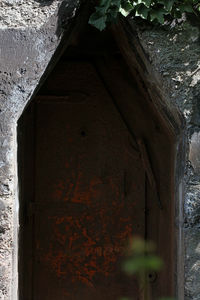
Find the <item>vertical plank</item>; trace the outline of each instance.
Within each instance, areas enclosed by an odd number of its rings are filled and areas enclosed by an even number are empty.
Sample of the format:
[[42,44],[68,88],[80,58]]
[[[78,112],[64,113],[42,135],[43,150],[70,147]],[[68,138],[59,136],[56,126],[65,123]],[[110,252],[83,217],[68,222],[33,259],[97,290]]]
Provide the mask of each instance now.
[[[173,296],[174,290],[174,263],[173,259],[174,255],[174,200],[172,180],[173,176],[173,147],[171,137],[168,131],[164,126],[160,117],[153,106],[142,95],[130,73],[129,68],[123,61],[121,57],[114,57],[108,56],[96,60],[96,67],[101,77],[110,93],[116,105],[127,125],[127,127],[135,141],[134,147],[140,152],[146,162],[146,173],[148,178],[147,185],[147,192],[146,205],[145,209],[146,213],[146,224],[145,235],[147,239],[153,241],[157,247],[157,254],[163,259],[165,267],[159,274],[154,274],[149,280],[149,288],[152,300],[162,296]],[[145,141],[145,152],[148,152],[148,163],[144,156],[144,152],[137,141],[141,140]]]
[[[35,249],[34,300],[73,299],[104,299],[115,300],[123,296],[130,296],[139,300],[139,293],[135,279],[128,279],[121,271],[121,262],[128,239],[133,235],[139,234],[144,236],[145,172],[139,154],[132,145],[132,138],[112,100],[91,63],[72,63],[64,63],[59,71],[56,86],[60,90],[65,89],[62,96],[45,96],[37,98],[36,141],[35,218]],[[51,88],[51,80],[55,82],[55,78],[50,79],[49,84]]]

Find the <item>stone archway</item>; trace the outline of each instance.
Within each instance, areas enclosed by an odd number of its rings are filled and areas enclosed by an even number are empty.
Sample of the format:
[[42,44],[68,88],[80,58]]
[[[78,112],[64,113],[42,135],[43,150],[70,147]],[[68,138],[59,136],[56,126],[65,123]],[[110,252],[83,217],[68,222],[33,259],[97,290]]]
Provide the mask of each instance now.
[[[176,249],[175,241],[176,237],[176,229],[174,225],[175,213],[175,184],[174,180],[176,152],[175,146],[176,142],[176,134],[174,124],[168,118],[167,114],[160,105],[162,101],[157,93],[155,98],[153,93],[157,90],[150,87],[142,87],[146,69],[141,70],[141,65],[132,67],[132,63],[138,63],[137,50],[134,54],[130,55],[131,48],[125,42],[125,34],[121,34],[122,42],[119,37],[119,32],[124,30],[122,25],[118,29],[118,48],[112,40],[106,50],[104,45],[101,49],[101,46],[112,39],[110,35],[104,34],[98,36],[96,32],[94,36],[86,35],[86,41],[80,37],[78,40],[78,46],[73,46],[69,47],[59,63],[56,65],[55,69],[44,84],[39,93],[38,98],[32,102],[31,106],[25,111],[20,120],[20,129],[23,133],[25,127],[28,130],[24,137],[25,141],[19,144],[22,152],[20,156],[24,158],[26,152],[31,158],[29,162],[25,160],[24,166],[25,172],[20,171],[21,185],[21,195],[22,203],[21,234],[26,236],[22,240],[21,247],[28,249],[28,244],[36,248],[35,244],[36,242],[35,238],[30,239],[31,232],[38,232],[37,229],[28,228],[26,217],[27,211],[24,214],[24,209],[32,210],[30,219],[37,217],[38,205],[33,196],[41,182],[45,187],[49,200],[56,191],[47,186],[53,186],[53,180],[63,180],[60,184],[60,188],[65,190],[64,183],[64,179],[53,177],[49,184],[45,183],[44,178],[51,177],[50,173],[61,172],[57,169],[51,172],[50,162],[55,155],[60,155],[53,145],[52,139],[56,139],[57,134],[52,136],[51,135],[54,130],[51,126],[53,121],[63,123],[57,126],[60,133],[65,117],[62,116],[63,110],[69,109],[72,114],[76,114],[69,103],[74,106],[73,101],[80,103],[85,101],[90,108],[90,101],[87,99],[89,94],[95,94],[95,85],[97,85],[98,94],[102,94],[102,98],[109,96],[113,109],[117,112],[118,116],[127,132],[129,141],[131,139],[130,145],[125,147],[124,151],[129,153],[136,151],[140,161],[140,165],[139,169],[143,170],[144,183],[142,188],[144,199],[137,202],[136,209],[137,213],[133,217],[133,223],[128,222],[130,227],[138,227],[129,233],[134,234],[139,234],[146,238],[154,241],[158,248],[158,252],[166,263],[165,270],[150,283],[150,297],[154,299],[159,296],[166,295],[173,295],[175,292],[175,278],[176,266],[174,256]],[[49,176],[42,173],[36,176],[30,175],[30,169],[36,168],[33,165],[34,157],[33,148],[35,148],[36,156],[45,156],[45,153],[39,152],[41,148],[48,149],[48,142],[50,149],[54,149],[42,168],[44,173],[45,168],[49,170]],[[35,289],[38,293],[34,297],[44,299],[45,294],[48,298],[54,294],[55,289],[47,294],[47,286],[43,295],[42,288],[38,288],[41,278],[37,275],[33,275],[34,286],[30,287],[30,283],[26,283],[19,297],[26,299],[31,295],[24,291]],[[33,272],[27,264],[31,264],[30,259],[39,256],[35,253],[30,255],[30,250],[22,251],[22,255],[25,259],[21,259],[23,267],[20,267],[21,274],[25,274]],[[83,121],[78,124],[79,117],[75,123],[72,121],[74,127],[79,126],[80,135],[88,135],[87,130],[90,131]],[[40,126],[46,130],[50,127],[51,134],[43,132],[43,137],[37,136],[37,139],[41,140],[37,146],[34,141],[36,132],[33,130],[40,131]],[[126,170],[126,179],[121,178],[117,185],[121,185],[122,181],[128,181],[135,176],[129,172],[131,170]],[[97,82],[92,82],[92,76],[94,79],[96,75],[99,81],[104,87],[104,92],[98,90],[98,86]],[[108,128],[113,126],[117,128],[116,120],[109,125],[109,115],[104,122]],[[42,253],[39,258],[40,264],[44,267],[45,261],[44,257],[48,254]],[[45,192],[43,188],[38,194],[39,204],[43,206],[41,197]],[[26,185],[27,176],[29,181],[37,180],[35,187],[31,184]],[[33,281],[27,276],[22,275],[21,283],[25,281]],[[44,145],[42,141],[45,135],[49,136],[49,141]],[[54,106],[56,102],[63,105],[61,111]],[[118,147],[119,140],[115,142],[113,138],[113,148]],[[54,119],[56,110],[59,116],[59,122]],[[102,114],[97,117],[102,119],[106,111],[102,110]],[[68,134],[67,140],[74,139],[73,135]],[[123,168],[123,162],[119,167],[118,174]],[[38,167],[42,165],[44,160],[38,161]],[[92,84],[93,88],[87,85],[87,79]],[[37,110],[37,122],[35,114],[30,112]],[[47,273],[44,277],[46,278],[51,269],[46,269]],[[59,297],[66,297],[67,294],[59,294]],[[27,198],[33,199],[26,205]],[[45,112],[48,112],[48,118],[45,120]],[[47,285],[53,286],[50,279]],[[63,191],[57,189],[57,193],[64,193]],[[31,268],[39,270],[34,264]],[[81,65],[90,65],[89,69]],[[81,120],[84,117],[77,112]],[[68,172],[65,172],[63,176],[69,176]],[[38,246],[38,247],[44,250],[45,246]],[[55,249],[54,258],[58,255]],[[87,64],[79,63],[87,60]],[[59,139],[56,143],[56,148],[59,144]],[[106,172],[113,167],[107,167]],[[82,172],[87,174],[87,168]],[[98,182],[104,179],[98,177]],[[56,198],[55,195],[52,199],[53,203]],[[90,299],[89,293],[85,299]],[[86,186],[86,190],[89,190],[90,186]],[[83,189],[78,192],[84,194]],[[42,236],[37,243],[41,243]],[[92,112],[96,115],[98,115],[97,111]],[[99,107],[98,100],[95,105]],[[42,109],[41,105],[47,103]],[[91,65],[94,70],[91,73]],[[132,150],[126,150],[131,146]],[[99,247],[107,247],[104,244]],[[87,118],[91,119],[90,113]],[[96,37],[96,44],[94,41],[94,37]],[[47,219],[53,214],[51,212]],[[48,252],[50,246],[45,250]],[[29,139],[32,133],[33,138]],[[123,149],[123,142],[120,148]],[[88,46],[88,41],[92,41]],[[105,140],[102,145],[106,145]],[[94,148],[95,152],[99,148]],[[72,165],[70,169],[75,169]],[[111,178],[115,174],[110,174]],[[143,183],[138,183],[138,187]],[[62,218],[67,218],[64,214]],[[136,74],[137,67],[139,72]],[[111,136],[116,135],[112,132]],[[47,189],[51,192],[49,195]],[[137,196],[134,193],[133,198]],[[25,231],[22,229],[25,225]],[[35,281],[38,276],[38,282]],[[28,238],[30,243],[27,244]],[[100,136],[104,133],[100,132]],[[77,152],[74,148],[73,152]],[[131,161],[127,164],[131,165]],[[77,184],[71,182],[72,185]],[[98,285],[98,281],[94,285]],[[118,49],[121,48],[121,53]],[[68,119],[71,119],[69,114]],[[93,174],[94,177],[98,174]],[[95,178],[90,178],[91,181]],[[65,126],[72,126],[70,124]],[[43,214],[42,219],[45,218]],[[70,77],[74,78],[73,81]],[[56,294],[53,296],[58,297]],[[73,71],[77,69],[77,72]],[[48,119],[50,118],[50,124]],[[75,130],[71,128],[71,131]],[[65,191],[65,194],[69,193]],[[63,148],[65,149],[64,143]]]
[[[71,22],[79,5],[79,1],[64,1],[62,7],[66,22],[63,29],[63,15],[58,15],[58,5],[60,1],[50,2],[49,6],[41,8],[39,2],[31,1],[8,1],[4,0],[2,6],[2,13],[3,17],[0,21],[0,35],[2,43],[2,48],[0,54],[0,61],[1,105],[0,109],[1,135],[0,139],[1,143],[1,183],[0,187],[1,199],[0,205],[1,211],[1,237],[0,241],[1,257],[0,299],[9,300],[18,300],[18,180],[17,169],[18,165],[17,150],[17,140],[16,136],[18,119],[40,86],[41,77],[48,75],[52,66],[61,54],[64,45],[76,42],[74,26],[78,24],[81,17],[80,13],[75,23]],[[172,103],[176,97],[176,92],[169,100],[163,95],[164,85],[156,70],[158,70],[163,80],[164,75],[157,66],[152,52],[161,57],[157,50],[148,49],[149,40],[139,32],[135,32],[131,21],[117,27],[116,41],[119,39],[118,46],[126,59],[131,71],[147,102],[161,118],[165,128],[169,128],[175,150],[174,157],[175,174],[172,179],[175,214],[175,238],[174,249],[178,267],[174,272],[180,276],[175,275],[178,299],[184,299],[184,287],[183,283],[184,271],[183,242],[182,229],[183,225],[182,208],[182,201],[188,197],[184,190],[184,179],[185,147],[187,141],[184,134],[185,124],[177,108]],[[162,40],[166,39],[170,43],[165,48],[170,53],[172,62],[177,63],[173,55],[174,51],[171,47],[171,39],[176,45],[175,53],[182,53],[185,43],[185,34],[178,28],[177,36],[183,36],[183,43],[177,46],[177,42],[173,37],[173,30],[166,38],[166,33],[158,35],[162,36]],[[187,24],[192,48],[198,37],[198,30],[192,26],[192,36],[189,25]],[[196,94],[189,88],[191,103],[196,103]],[[188,61],[183,57],[181,66],[188,70]],[[173,72],[168,75],[168,81],[174,82]],[[183,112],[188,109],[187,102],[180,107]],[[22,22],[20,13],[25,11],[26,19]],[[190,287],[191,294],[198,295],[198,291]],[[181,100],[185,96],[184,91],[179,89]],[[17,10],[17,18],[13,19],[13,10]],[[152,40],[155,36],[156,31],[152,30]],[[193,192],[192,183],[187,183]],[[195,72],[193,85],[197,81]],[[188,232],[189,242],[192,235]],[[197,257],[193,256],[192,260],[197,261]],[[195,252],[194,246],[190,254]],[[186,125],[191,129],[191,123]],[[191,266],[190,260],[187,267]],[[32,18],[33,14],[37,18]],[[187,76],[189,72],[184,72]],[[199,123],[195,121],[195,126]],[[192,127],[194,131],[196,127]]]

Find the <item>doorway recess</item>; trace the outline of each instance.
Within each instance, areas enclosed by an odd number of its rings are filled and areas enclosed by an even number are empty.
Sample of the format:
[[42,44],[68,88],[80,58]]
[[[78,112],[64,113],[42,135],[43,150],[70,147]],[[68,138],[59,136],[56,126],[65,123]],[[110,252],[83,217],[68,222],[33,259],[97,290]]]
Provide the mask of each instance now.
[[157,297],[174,295],[174,194],[173,190],[174,158],[174,138],[151,102],[146,100],[110,32],[99,33],[88,27],[75,44],[68,47],[38,93],[23,113],[18,123],[20,198],[19,286],[20,300],[82,300],[104,299],[116,300],[122,297],[131,297],[135,299],[144,299],[144,295],[138,289],[136,279],[126,277],[121,271],[121,263],[127,242],[130,237],[138,235],[145,239],[154,241],[157,247],[157,252],[165,262],[165,268],[158,274],[149,274],[149,299],[155,300]]

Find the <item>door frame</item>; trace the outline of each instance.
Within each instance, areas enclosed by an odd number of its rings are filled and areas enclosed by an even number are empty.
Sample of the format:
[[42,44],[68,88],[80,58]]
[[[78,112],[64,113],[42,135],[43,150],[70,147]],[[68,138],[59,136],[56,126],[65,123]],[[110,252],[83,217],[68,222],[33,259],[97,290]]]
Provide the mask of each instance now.
[[[171,135],[173,141],[174,153],[174,172],[172,175],[172,189],[174,192],[172,196],[174,211],[174,220],[172,225],[173,231],[174,248],[172,250],[174,254],[174,258],[177,262],[174,272],[174,276],[176,295],[178,299],[182,299],[184,283],[184,272],[183,233],[182,229],[183,219],[183,209],[182,205],[183,199],[183,186],[182,179],[184,171],[183,161],[185,161],[185,145],[183,137],[183,131],[184,123],[183,118],[179,112],[170,106],[168,104],[160,91],[158,81],[155,75],[152,71],[152,68],[137,38],[136,34],[128,21],[123,20],[116,25],[112,26],[111,31],[116,40],[122,55],[126,61],[130,69],[129,69],[139,86],[142,94],[147,102],[151,101],[152,108],[157,112]],[[44,73],[43,77],[35,92],[40,88],[45,79],[53,68],[67,46],[62,44],[55,55],[50,65]],[[21,162],[21,158],[19,156],[17,160]],[[75,32],[74,35],[79,35],[80,33]],[[182,274],[181,276],[177,276],[177,274]],[[66,41],[66,36],[64,40]]]

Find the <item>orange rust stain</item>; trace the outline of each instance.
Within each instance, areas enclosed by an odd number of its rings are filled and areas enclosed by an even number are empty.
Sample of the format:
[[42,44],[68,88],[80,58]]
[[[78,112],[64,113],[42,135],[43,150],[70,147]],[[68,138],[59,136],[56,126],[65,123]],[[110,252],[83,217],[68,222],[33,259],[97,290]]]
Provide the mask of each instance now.
[[[68,178],[67,178],[60,180],[54,185],[53,190],[53,198],[57,200],[58,201],[63,201],[77,203],[83,203],[88,205],[95,199],[100,196],[101,192],[100,188],[102,184],[102,180],[100,178],[96,177],[90,180],[89,184],[85,182],[85,174],[81,171],[80,171],[78,166],[78,170],[77,172],[71,171]],[[69,164],[67,161],[66,166],[66,168],[69,168]]]
[[[131,213],[134,208],[134,203],[128,203],[128,208],[125,201],[122,201],[123,196],[118,183],[119,181],[111,177],[106,179],[106,189],[102,193],[102,182],[101,178],[95,177],[91,179],[88,185],[84,185],[84,174],[80,171],[72,177],[77,180],[74,182],[68,180],[62,181],[55,185],[54,195],[58,201],[65,201],[73,203],[85,204],[85,210],[80,213],[67,212],[67,215],[58,216],[56,215],[48,217],[51,225],[52,237],[48,242],[47,253],[43,256],[43,260],[49,267],[60,278],[71,278],[71,282],[75,282],[80,281],[89,286],[92,286],[95,279],[96,274],[102,275],[106,277],[113,274],[116,270],[118,260],[123,254],[123,250],[127,240],[133,234],[132,217]],[[109,193],[107,197],[106,193]]]
[[69,162],[66,162],[65,165],[66,168],[69,168],[70,166]]

